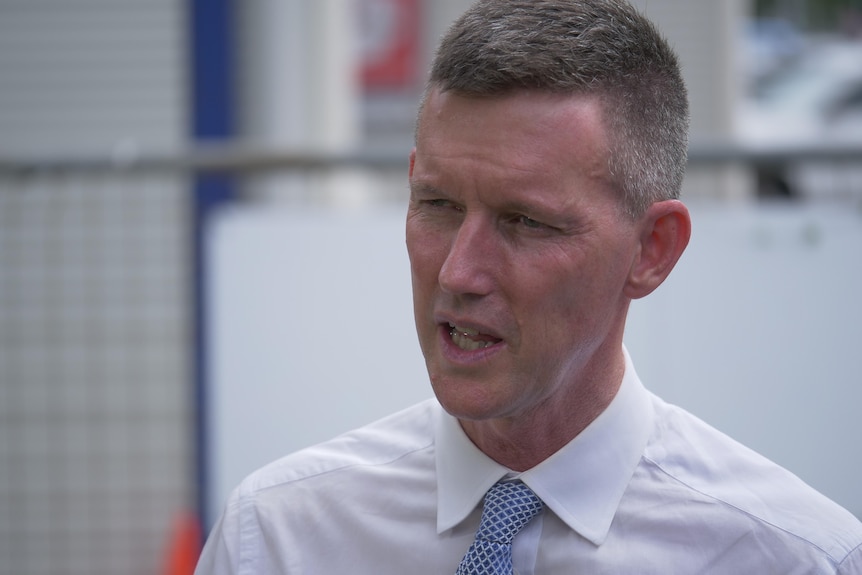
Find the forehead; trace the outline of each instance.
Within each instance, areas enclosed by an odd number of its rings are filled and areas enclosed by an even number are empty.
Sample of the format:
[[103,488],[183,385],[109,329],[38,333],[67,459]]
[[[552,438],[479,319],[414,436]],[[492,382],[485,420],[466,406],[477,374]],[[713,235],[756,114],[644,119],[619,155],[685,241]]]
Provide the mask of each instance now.
[[562,94],[528,90],[517,91],[498,96],[474,96],[432,89],[425,101],[418,124],[416,144],[416,162],[420,172],[461,166],[466,170],[491,168],[503,178],[546,178],[592,180],[611,183],[608,167],[609,148],[600,99],[594,95]]

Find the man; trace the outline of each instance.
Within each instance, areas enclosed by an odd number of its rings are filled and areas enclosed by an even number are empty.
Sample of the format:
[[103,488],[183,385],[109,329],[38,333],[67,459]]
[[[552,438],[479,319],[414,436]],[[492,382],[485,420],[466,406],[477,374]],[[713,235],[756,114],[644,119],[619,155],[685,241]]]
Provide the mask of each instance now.
[[629,301],[648,295],[664,281],[686,247],[690,231],[689,213],[678,198],[686,159],[688,110],[676,57],[651,24],[622,0],[480,0],[452,27],[440,46],[420,109],[409,167],[410,192],[406,236],[412,272],[417,332],[436,399],[274,463],[248,477],[234,493],[208,541],[198,574],[328,573],[423,574],[462,573],[734,573],[862,573],[862,523],[782,469],[643,389],[622,343]]

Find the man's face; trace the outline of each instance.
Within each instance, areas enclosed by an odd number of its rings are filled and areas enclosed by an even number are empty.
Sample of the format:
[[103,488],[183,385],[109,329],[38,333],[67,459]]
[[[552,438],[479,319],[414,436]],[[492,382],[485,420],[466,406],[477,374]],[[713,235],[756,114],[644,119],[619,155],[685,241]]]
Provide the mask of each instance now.
[[591,383],[619,357],[628,300],[622,292],[639,247],[637,228],[622,212],[608,175],[608,145],[597,99],[525,91],[499,98],[475,98],[434,90],[426,101],[410,163],[410,199],[406,227],[407,246],[411,264],[415,318],[419,339],[435,393],[448,412],[467,421],[544,415],[589,399]]

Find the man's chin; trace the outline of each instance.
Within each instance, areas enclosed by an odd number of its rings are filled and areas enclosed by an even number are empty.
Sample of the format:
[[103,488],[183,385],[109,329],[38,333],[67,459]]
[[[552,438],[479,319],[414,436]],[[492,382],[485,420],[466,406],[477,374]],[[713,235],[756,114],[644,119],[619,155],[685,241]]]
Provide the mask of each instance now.
[[439,402],[446,412],[460,420],[477,421],[492,419],[500,416],[501,408],[501,395],[493,391],[494,385],[457,378],[442,378],[436,382],[432,382],[432,387]]

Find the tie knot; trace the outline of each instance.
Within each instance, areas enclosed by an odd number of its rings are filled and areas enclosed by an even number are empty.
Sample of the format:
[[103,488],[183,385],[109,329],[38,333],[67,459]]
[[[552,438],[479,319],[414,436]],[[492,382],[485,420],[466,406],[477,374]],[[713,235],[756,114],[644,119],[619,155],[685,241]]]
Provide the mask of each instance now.
[[496,484],[486,493],[483,512],[477,537],[490,541],[506,544],[511,544],[516,534],[534,517],[543,509],[543,502],[534,492],[521,481],[501,481]]

